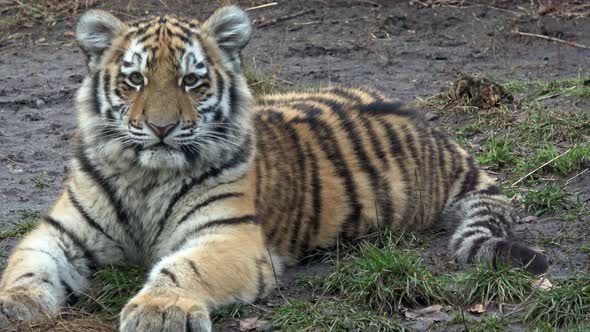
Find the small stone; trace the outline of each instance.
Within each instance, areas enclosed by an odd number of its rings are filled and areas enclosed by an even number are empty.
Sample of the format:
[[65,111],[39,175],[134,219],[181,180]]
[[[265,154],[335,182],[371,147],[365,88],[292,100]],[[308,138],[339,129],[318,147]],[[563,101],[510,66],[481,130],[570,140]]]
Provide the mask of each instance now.
[[35,102],[35,103],[37,107],[41,107],[41,106],[45,105],[45,103],[43,99],[37,99]]

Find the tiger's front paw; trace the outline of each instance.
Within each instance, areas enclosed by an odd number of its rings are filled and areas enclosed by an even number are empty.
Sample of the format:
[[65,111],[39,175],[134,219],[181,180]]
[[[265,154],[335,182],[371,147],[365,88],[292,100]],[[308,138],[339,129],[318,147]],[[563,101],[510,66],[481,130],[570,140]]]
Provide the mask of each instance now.
[[208,311],[204,306],[200,305],[195,301],[175,296],[158,296],[138,295],[126,305],[121,314],[120,332],[127,332],[208,332],[212,329]]
[[49,318],[49,303],[44,302],[41,297],[34,292],[24,289],[20,290],[14,290],[0,293],[0,328],[3,329],[7,327],[12,323],[20,321],[33,321],[47,319]]

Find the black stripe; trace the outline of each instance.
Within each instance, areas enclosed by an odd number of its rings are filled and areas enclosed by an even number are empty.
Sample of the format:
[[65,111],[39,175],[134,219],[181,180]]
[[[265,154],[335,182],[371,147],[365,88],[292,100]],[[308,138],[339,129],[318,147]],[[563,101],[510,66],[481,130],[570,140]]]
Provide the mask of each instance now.
[[178,251],[184,244],[190,240],[194,239],[196,235],[204,230],[219,226],[239,225],[250,224],[258,224],[259,222],[255,215],[246,215],[241,217],[236,217],[224,219],[219,219],[211,221],[199,226],[195,229],[187,233],[184,239],[174,246],[173,247],[173,251]]
[[237,113],[237,108],[240,104],[240,100],[237,88],[235,76],[230,72],[228,72],[229,80],[229,98],[228,102],[229,108],[229,112],[230,116]]
[[201,278],[201,274],[196,265],[193,261],[187,258],[186,259],[191,269],[195,275],[199,278]]
[[71,306],[75,305],[78,300],[78,296],[75,294],[73,289],[65,280],[61,279],[60,278],[60,283],[64,289],[65,296],[66,300],[66,305]]
[[[278,247],[283,243],[282,239],[287,233],[293,217],[292,210],[296,208],[295,203],[294,190],[290,190],[296,183],[295,177],[291,175],[296,172],[296,168],[294,164],[289,162],[274,163],[272,170],[276,172],[280,179],[277,183],[273,184],[269,180],[269,189],[267,193],[271,199],[281,203],[282,209],[276,209],[267,205],[264,224],[270,223],[272,227],[266,228],[266,232],[268,240]],[[258,117],[257,126],[257,131],[265,133],[267,139],[275,145],[269,152],[275,154],[270,159],[288,161],[289,157],[286,153],[290,150],[283,144],[284,140],[282,135],[276,133],[276,125],[270,125],[271,118],[282,119],[282,113],[275,112],[273,113],[264,113],[266,118]],[[287,212],[285,217],[285,210]]]
[[63,227],[62,223],[47,215],[41,218],[49,225],[56,229],[59,232],[67,236],[75,246],[76,246],[82,251],[84,258],[87,262],[88,267],[91,271],[95,271],[97,266],[97,260],[94,254],[86,247],[81,239],[77,235]]
[[[390,189],[382,175],[375,167],[372,163],[363,145],[360,134],[351,118],[344,108],[344,105],[332,100],[326,100],[323,102],[330,106],[333,112],[338,116],[342,127],[347,134],[350,143],[356,156],[357,161],[361,168],[368,176],[372,191],[375,196],[376,201],[379,203],[381,212],[384,219],[387,224],[391,223],[393,210]],[[357,226],[356,233],[358,232],[361,222],[356,223]]]
[[[290,138],[296,154],[296,160],[292,164],[295,166],[293,176],[295,176],[295,187],[295,197],[294,204],[291,209],[291,213],[296,212],[294,217],[293,228],[290,243],[290,252],[295,256],[300,253],[299,249],[300,249],[298,240],[303,220],[303,215],[305,203],[306,189],[307,182],[306,157],[300,137],[291,124],[284,122],[281,117],[281,122],[285,125],[281,127],[285,130],[287,137]],[[294,149],[288,149],[292,151]]]
[[304,246],[305,246],[304,251],[311,249],[309,245],[309,240],[311,236],[311,232],[313,229],[313,236],[314,240],[318,236],[321,219],[322,207],[322,199],[321,195],[322,185],[319,175],[319,171],[317,157],[311,148],[311,144],[307,142],[307,154],[310,161],[311,177],[312,199],[313,215],[311,216],[309,221],[310,225],[306,233],[306,237],[303,242]]
[[416,110],[401,109],[402,104],[399,102],[374,102],[369,104],[361,105],[359,108],[360,111],[367,114],[376,115],[395,115],[404,117],[408,117],[416,119],[421,119],[420,115]]
[[179,39],[186,44],[190,44],[190,40],[189,36],[175,32],[171,31],[168,29],[169,34],[171,37],[175,37]]
[[155,245],[164,228],[166,224],[167,219],[169,218],[172,213],[174,207],[179,200],[186,195],[189,191],[194,185],[195,179],[191,179],[191,181],[185,184],[174,194],[169,202],[163,217],[159,220],[158,225],[158,231],[157,231],[151,246],[152,247]]
[[493,236],[498,237],[504,237],[504,232],[502,227],[500,227],[500,224],[493,222],[493,220],[488,219],[484,219],[471,223],[468,224],[469,227],[483,227],[487,229],[491,232]]
[[378,136],[375,131],[370,119],[361,114],[359,117],[368,135],[373,149],[377,157],[381,162],[382,166],[385,171],[389,170],[389,164],[387,160],[385,151]]
[[[350,212],[345,221],[344,226],[346,229],[340,230],[346,233],[349,229],[353,229],[349,236],[354,237],[359,224],[361,221],[361,215],[362,207],[357,192],[352,173],[348,167],[347,163],[339,146],[335,140],[335,135],[331,127],[317,116],[307,116],[309,117],[295,118],[291,121],[294,123],[300,123],[307,124],[314,135],[322,150],[326,154],[326,159],[331,162],[339,177],[343,178],[345,191],[348,197]],[[321,114],[322,112],[316,106],[302,103],[295,103],[290,105],[304,112],[308,109],[313,111],[307,114]]]
[[258,281],[257,290],[257,294],[255,298],[255,300],[261,299],[264,294],[264,293],[266,286],[264,281],[264,277],[262,268],[262,264],[258,260],[257,263]]
[[487,235],[484,231],[480,230],[472,230],[464,233],[461,236],[454,245],[453,248],[454,251],[458,251],[462,246],[464,241],[474,235],[478,234]]
[[[103,91],[110,110],[110,107],[111,109],[113,104],[110,96],[111,90],[111,76],[107,71],[103,71]],[[109,111],[109,117],[112,118],[112,112]]]
[[166,268],[162,268],[160,271],[160,273],[170,279],[176,287],[180,287],[175,274]]
[[477,218],[481,217],[488,216],[494,217],[494,221],[495,220],[502,223],[502,224],[509,225],[511,224],[509,220],[506,219],[505,215],[502,214],[498,212],[490,210],[483,210],[483,209],[470,214],[470,218]]
[[29,273],[26,273],[18,277],[13,281],[16,282],[22,279],[34,277],[36,275],[32,272],[27,272]]
[[440,205],[441,201],[439,183],[440,176],[438,166],[437,168],[439,151],[436,148],[433,137],[427,131],[425,134],[426,143],[428,146],[430,160],[429,171],[431,175],[430,182],[432,186],[430,193],[431,193],[432,204],[431,202],[432,209],[431,220],[437,220],[441,210]]
[[80,203],[75,197],[71,187],[68,187],[67,191],[71,203],[76,209],[90,227],[93,228],[102,234],[110,240],[117,243],[117,247],[122,250],[120,244],[113,238],[108,234],[105,231],[95,220],[91,218],[87,212]]
[[243,193],[233,192],[228,192],[230,193],[225,193],[213,196],[208,198],[208,199],[201,203],[195,206],[182,217],[178,222],[176,226],[177,227],[181,225],[183,223],[192,215],[198,210],[206,207],[210,204],[215,202],[229,198],[233,198],[243,196]]
[[101,188],[110,204],[113,208],[117,218],[117,222],[121,224],[126,236],[132,240],[138,249],[141,247],[140,243],[133,235],[129,228],[129,224],[128,223],[131,218],[126,211],[121,200],[116,193],[116,189],[112,185],[91,162],[86,155],[81,145],[76,157],[81,167],[81,171],[90,177]]
[[462,197],[469,192],[475,190],[479,180],[479,170],[476,166],[473,158],[469,157],[467,159],[467,173],[463,182],[460,193],[456,197]]
[[468,254],[468,260],[471,260],[477,253],[481,248],[482,245],[487,241],[491,239],[492,238],[488,236],[484,236],[472,242],[471,247]]
[[100,71],[96,71],[93,76],[91,89],[93,94],[93,100],[92,102],[93,106],[92,108],[95,114],[99,114],[101,113],[101,109],[99,100],[98,95],[98,91],[100,79]]
[[404,221],[410,222],[409,218],[412,212],[410,200],[411,200],[411,193],[412,189],[409,182],[410,176],[406,163],[408,156],[397,132],[388,122],[382,122],[382,125],[389,143],[390,154],[397,164],[402,175],[402,179],[407,179],[402,181],[404,186],[404,190],[407,202],[403,210],[404,212],[400,215]]
[[319,91],[321,92],[325,92],[334,94],[349,101],[353,101],[356,104],[361,104],[362,102],[362,98],[354,94],[350,91],[346,89],[339,86],[334,86],[322,89],[324,91]]
[[225,171],[236,167],[248,161],[248,157],[249,158],[252,151],[251,146],[252,141],[250,136],[247,136],[244,142],[238,150],[230,160],[221,166],[213,168],[209,170],[196,179],[194,185],[199,186],[207,180],[218,176]]

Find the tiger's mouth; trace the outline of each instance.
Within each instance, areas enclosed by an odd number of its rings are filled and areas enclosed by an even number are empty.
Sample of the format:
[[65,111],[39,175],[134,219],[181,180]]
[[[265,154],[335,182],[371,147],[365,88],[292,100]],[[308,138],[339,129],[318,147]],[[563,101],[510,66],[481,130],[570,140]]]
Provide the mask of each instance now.
[[181,150],[181,146],[177,144],[170,143],[162,141],[159,142],[148,146],[144,146],[143,150],[154,151],[159,152],[163,152],[167,151],[176,150],[180,151]]

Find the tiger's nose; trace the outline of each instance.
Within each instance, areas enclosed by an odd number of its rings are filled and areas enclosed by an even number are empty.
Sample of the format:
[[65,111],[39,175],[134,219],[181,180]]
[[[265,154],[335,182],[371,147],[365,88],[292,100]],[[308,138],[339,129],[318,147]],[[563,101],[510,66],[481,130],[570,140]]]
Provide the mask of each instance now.
[[148,122],[148,125],[154,133],[155,135],[161,139],[165,138],[178,124],[178,123],[171,124],[164,126],[159,126],[155,124]]

